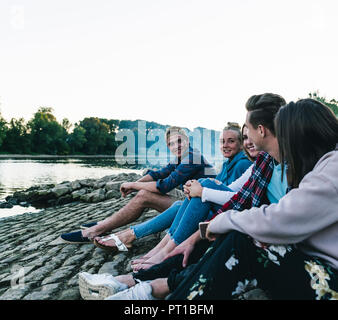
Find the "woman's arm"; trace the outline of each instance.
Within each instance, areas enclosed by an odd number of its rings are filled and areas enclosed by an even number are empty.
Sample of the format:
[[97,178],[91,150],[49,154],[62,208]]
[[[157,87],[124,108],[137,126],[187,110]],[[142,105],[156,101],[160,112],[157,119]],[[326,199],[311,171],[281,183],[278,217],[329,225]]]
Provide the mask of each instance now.
[[202,202],[206,202],[207,201],[222,205],[227,202],[239,191],[240,191],[244,184],[247,182],[251,175],[254,164],[252,164],[243,174],[243,175],[236,180],[227,187],[233,191],[227,191],[217,190],[209,188],[204,187],[202,191],[201,198]]
[[288,244],[301,242],[315,233],[328,227],[338,221],[338,217],[336,208],[338,208],[338,191],[335,185],[337,178],[337,172],[336,167],[331,169],[330,174],[324,174],[313,171],[307,174],[303,179],[298,188],[292,190],[277,203],[268,206],[264,205],[239,212],[239,211],[230,210],[222,213],[214,218],[209,224],[208,231],[214,234],[226,233],[232,230],[236,230],[249,235],[253,238],[262,242],[278,244]]
[[195,246],[197,242],[201,241],[199,230],[198,230],[179,245],[169,254],[164,258],[167,259],[171,257],[179,254],[183,254],[184,258],[183,257],[182,267],[186,267],[189,257]]

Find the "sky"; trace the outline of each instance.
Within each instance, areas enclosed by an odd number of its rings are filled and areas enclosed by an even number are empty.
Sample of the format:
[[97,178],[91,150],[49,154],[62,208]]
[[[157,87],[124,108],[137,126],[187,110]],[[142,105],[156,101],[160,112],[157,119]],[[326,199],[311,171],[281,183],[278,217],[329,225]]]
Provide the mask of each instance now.
[[0,112],[8,122],[11,118],[30,120],[39,107],[52,107],[58,122],[67,117],[73,124],[87,117],[156,121],[162,124],[183,126],[192,129],[199,126],[220,131],[228,121],[235,121],[241,124],[245,121],[245,103],[251,95],[271,92],[280,94],[288,101],[307,97],[309,93],[318,90],[322,96],[337,99],[338,49],[337,35],[338,27],[338,0],[112,0],[0,0]]

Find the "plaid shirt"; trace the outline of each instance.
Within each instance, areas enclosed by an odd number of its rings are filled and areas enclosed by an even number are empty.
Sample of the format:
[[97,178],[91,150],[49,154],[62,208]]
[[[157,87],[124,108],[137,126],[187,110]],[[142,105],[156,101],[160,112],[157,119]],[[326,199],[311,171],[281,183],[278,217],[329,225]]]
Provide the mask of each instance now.
[[245,209],[249,209],[252,207],[257,207],[263,204],[268,204],[269,202],[266,195],[267,188],[271,179],[274,167],[273,162],[273,158],[269,154],[264,152],[260,152],[256,160],[250,177],[246,183],[243,186],[240,191],[233,196],[230,200],[223,205],[211,219],[213,219],[217,215],[225,211],[233,209],[234,210],[241,211]]

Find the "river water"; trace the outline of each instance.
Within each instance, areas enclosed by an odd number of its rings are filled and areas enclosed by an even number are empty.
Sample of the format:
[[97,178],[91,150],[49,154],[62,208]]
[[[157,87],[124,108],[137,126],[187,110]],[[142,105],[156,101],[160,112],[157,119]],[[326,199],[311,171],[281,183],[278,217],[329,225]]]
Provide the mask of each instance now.
[[[12,194],[16,191],[24,190],[35,185],[50,184],[57,184],[66,181],[74,181],[72,180],[91,178],[98,179],[108,175],[112,175],[122,173],[129,173],[133,172],[141,174],[143,170],[139,169],[121,168],[117,167],[112,158],[54,158],[50,159],[40,158],[0,158],[0,201],[4,201],[7,196]],[[0,208],[0,218],[28,212],[34,212],[39,210],[32,207],[27,207],[15,206],[11,209],[6,209]]]

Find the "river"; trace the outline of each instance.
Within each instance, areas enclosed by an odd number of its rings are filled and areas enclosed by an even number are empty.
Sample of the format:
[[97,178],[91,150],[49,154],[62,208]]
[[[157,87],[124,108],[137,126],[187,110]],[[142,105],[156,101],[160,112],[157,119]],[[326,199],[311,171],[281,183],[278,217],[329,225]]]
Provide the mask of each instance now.
[[[98,179],[108,175],[112,175],[122,173],[129,173],[133,172],[141,174],[142,169],[118,168],[112,158],[50,158],[51,157],[43,158],[25,158],[21,157],[17,158],[3,157],[0,160],[0,201],[4,201],[7,196],[12,194],[16,191],[23,190],[35,185],[50,184],[57,184],[66,181],[73,181],[79,179],[93,178]],[[0,208],[0,218],[28,212],[35,212],[37,209],[30,207],[15,206],[10,209]]]

